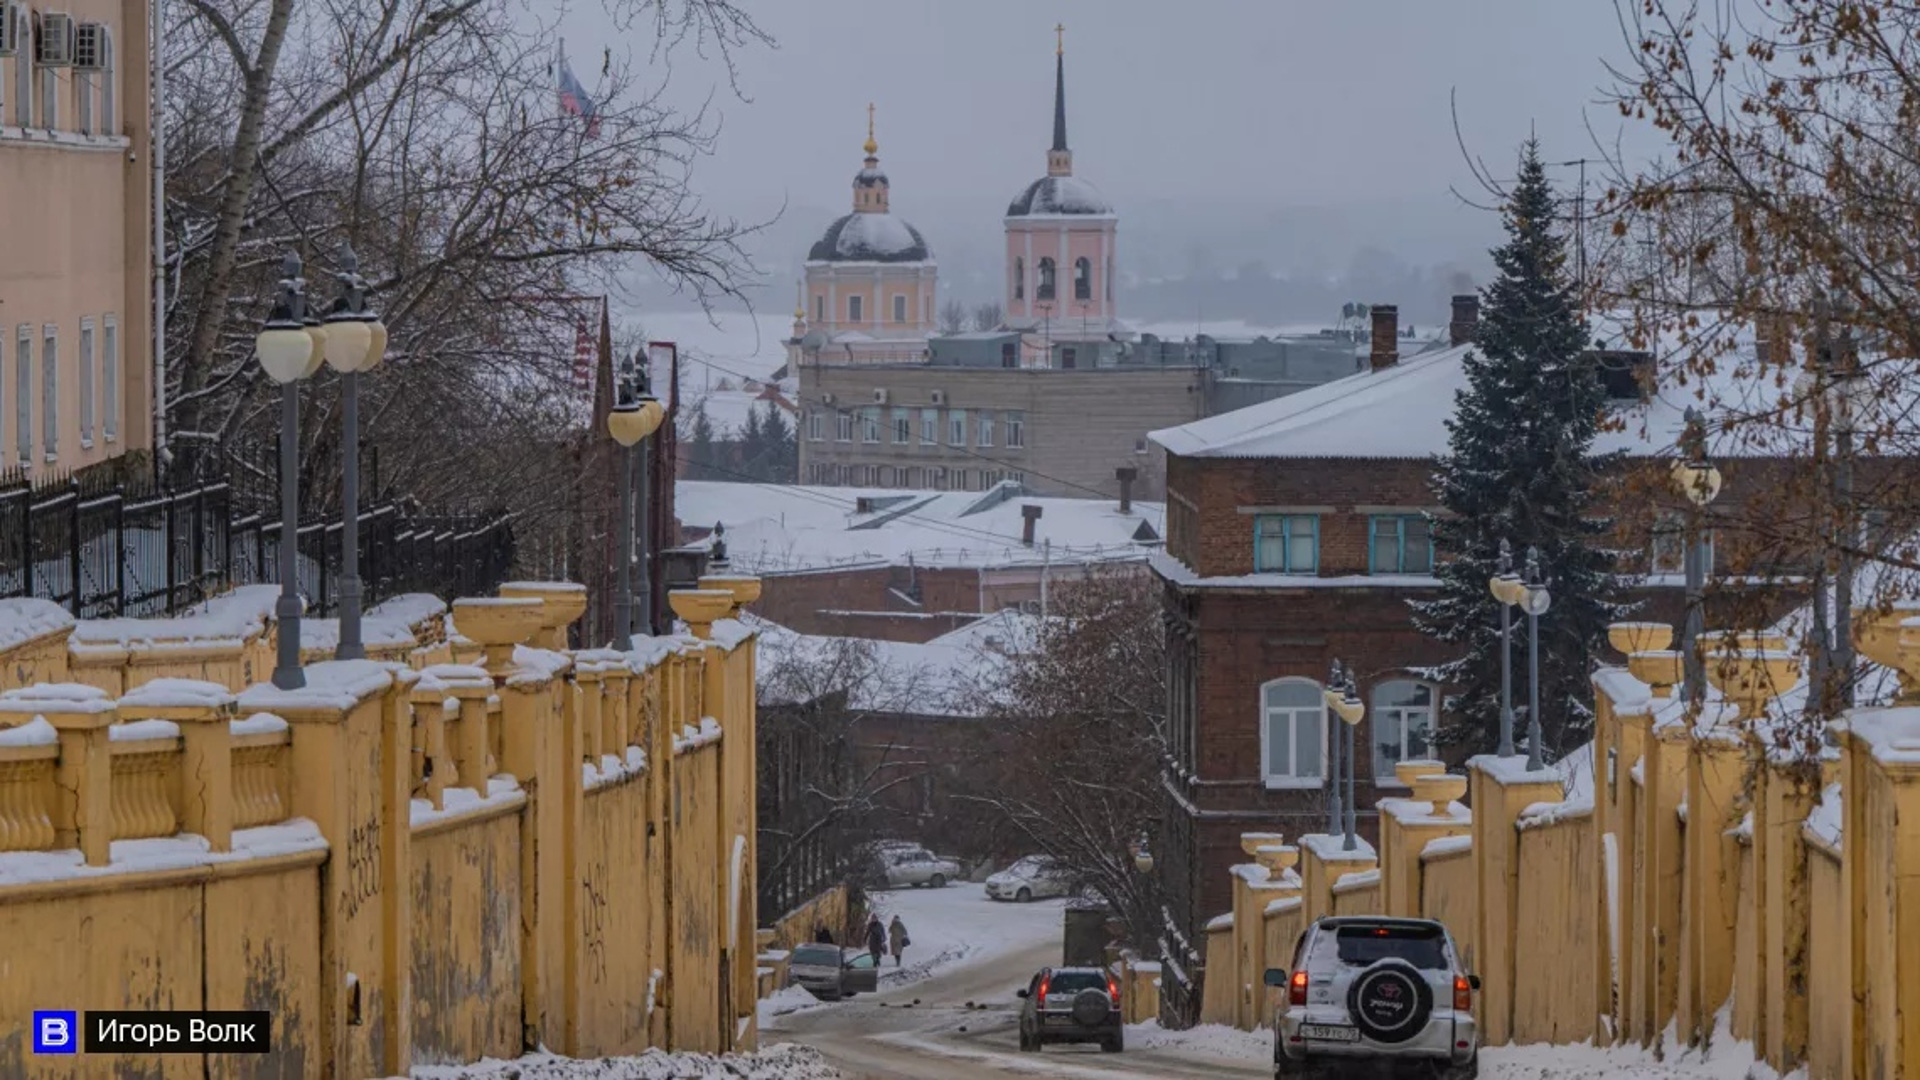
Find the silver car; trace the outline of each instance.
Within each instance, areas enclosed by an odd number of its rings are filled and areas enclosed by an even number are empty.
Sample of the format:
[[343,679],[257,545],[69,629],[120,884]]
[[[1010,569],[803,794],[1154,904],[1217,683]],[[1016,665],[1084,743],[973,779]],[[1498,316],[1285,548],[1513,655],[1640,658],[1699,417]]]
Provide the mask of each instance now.
[[882,874],[885,885],[892,888],[907,886],[943,888],[951,881],[960,878],[961,869],[957,862],[934,855],[923,848],[889,850],[881,854]]
[[1044,854],[1022,857],[1006,869],[986,878],[985,890],[988,897],[997,900],[1010,900],[1022,903],[1037,899],[1064,896],[1070,892],[1071,878],[1070,873]]
[[1267,969],[1264,983],[1285,990],[1285,1003],[1276,1011],[1275,1080],[1342,1076],[1364,1066],[1402,1066],[1419,1075],[1444,1080],[1473,1080],[1477,1075],[1478,1035],[1472,1009],[1479,978],[1463,970],[1452,938],[1443,924],[1431,920],[1376,917],[1327,917],[1312,923],[1297,942],[1291,969]]
[[836,945],[817,943],[797,945],[788,958],[788,985],[802,987],[821,1000],[838,1001],[861,992],[877,992],[878,970],[869,952],[845,950]]

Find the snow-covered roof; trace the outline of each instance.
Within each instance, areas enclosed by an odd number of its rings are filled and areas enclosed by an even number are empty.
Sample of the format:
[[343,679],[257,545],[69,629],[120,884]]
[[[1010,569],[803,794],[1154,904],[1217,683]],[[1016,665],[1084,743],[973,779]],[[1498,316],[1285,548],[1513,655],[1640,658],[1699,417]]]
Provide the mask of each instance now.
[[1065,215],[1080,216],[1105,216],[1114,214],[1113,206],[1086,180],[1073,176],[1045,176],[1032,182],[1009,203],[1006,217],[1019,217]]
[[756,655],[759,698],[763,704],[791,703],[845,689],[850,707],[862,711],[948,717],[978,716],[988,705],[989,674],[999,658],[1025,648],[1035,639],[1039,618],[1005,610],[923,643],[802,634],[749,613],[742,618],[759,634]]
[[[1473,346],[1461,345],[1406,358],[1382,371],[1363,371],[1260,404],[1151,433],[1149,437],[1169,451],[1188,457],[1424,459],[1448,451],[1447,421],[1452,417],[1456,396],[1468,386],[1463,360]],[[1718,457],[1773,456],[1794,450],[1806,436],[1797,424],[1743,425],[1735,432],[1721,432],[1713,421],[1721,417],[1780,416],[1793,391],[1778,367],[1762,371],[1755,362],[1752,333],[1728,327],[1716,371],[1704,377],[1664,364],[1659,385],[1646,402],[1623,404],[1594,441],[1594,453],[1659,454],[1671,450],[1685,433],[1685,409],[1695,406],[1709,419],[1709,452]],[[1668,357],[1705,348],[1698,341],[1685,345],[1664,337],[1653,345],[1657,355]],[[1620,332],[1602,327],[1597,340]],[[1612,344],[1632,347],[1623,339]]]
[[919,230],[901,218],[887,212],[853,212],[835,220],[809,251],[808,262],[926,262],[933,257]]
[[[1011,481],[989,492],[942,492],[678,480],[675,489],[675,511],[681,523],[699,528],[724,523],[728,555],[736,570],[759,574],[816,570],[836,566],[905,564],[910,558],[918,566],[1012,567],[1143,558],[1155,545],[1133,540],[1143,524],[1157,537],[1164,535],[1164,506],[1137,501],[1122,515],[1115,500],[1024,496]],[[1042,508],[1032,548],[1021,544],[1024,504]],[[860,513],[861,499],[871,500],[869,512]]]

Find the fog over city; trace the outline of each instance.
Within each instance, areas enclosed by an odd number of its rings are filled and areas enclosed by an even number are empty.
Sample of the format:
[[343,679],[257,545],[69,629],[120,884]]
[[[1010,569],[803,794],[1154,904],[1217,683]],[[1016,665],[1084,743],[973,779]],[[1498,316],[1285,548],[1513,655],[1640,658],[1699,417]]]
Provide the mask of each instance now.
[[[1065,28],[1068,125],[1076,174],[1092,181],[1119,209],[1122,317],[1163,323],[1332,321],[1342,301],[1397,302],[1410,320],[1441,320],[1446,293],[1485,276],[1498,222],[1453,194],[1483,197],[1455,139],[1454,102],[1463,141],[1496,175],[1508,173],[1515,145],[1533,130],[1550,162],[1621,153],[1636,162],[1658,145],[1647,125],[1626,127],[1600,90],[1611,81],[1601,58],[1625,49],[1614,4],[1488,0],[1470,5],[1388,0],[1363,5],[1225,0],[1175,6],[1136,0],[905,2],[881,7],[849,0],[743,4],[776,44],[737,54],[733,86],[717,51],[676,50],[673,69],[655,65],[650,35],[617,27],[593,0],[580,0],[556,17],[574,67],[590,85],[608,55],[678,107],[707,107],[719,130],[712,156],[694,162],[695,191],[714,211],[769,225],[750,248],[767,285],[754,299],[762,313],[784,314],[805,248],[848,206],[848,178],[858,169],[868,102],[876,104],[880,159],[893,184],[893,211],[921,228],[941,265],[942,295],[968,303],[995,298],[1001,284],[999,219],[1019,187],[1043,172],[1049,135],[1055,22]],[[644,309],[689,308],[692,302],[643,286],[634,295]],[[1572,192],[1579,170],[1563,166],[1551,171]],[[1588,190],[1599,193],[1601,167],[1591,165]]]

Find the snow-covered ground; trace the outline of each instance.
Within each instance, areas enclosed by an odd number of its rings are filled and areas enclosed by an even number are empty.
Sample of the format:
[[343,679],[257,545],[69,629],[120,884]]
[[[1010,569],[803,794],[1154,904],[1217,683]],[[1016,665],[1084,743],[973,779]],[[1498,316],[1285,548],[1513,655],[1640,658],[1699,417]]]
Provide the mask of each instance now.
[[670,1054],[652,1049],[638,1056],[580,1060],[535,1053],[512,1061],[485,1060],[470,1066],[422,1066],[411,1071],[412,1080],[621,1080],[837,1080],[843,1075],[830,1067],[815,1050],[789,1044],[750,1054],[715,1056],[688,1053]]
[[881,978],[881,990],[909,986],[967,966],[988,962],[1062,932],[1065,900],[1053,900],[1019,904],[989,900],[981,884],[957,883],[942,889],[908,888],[870,893],[871,904],[885,923],[897,913],[905,924],[912,944],[904,953],[902,966],[894,967],[889,956]]

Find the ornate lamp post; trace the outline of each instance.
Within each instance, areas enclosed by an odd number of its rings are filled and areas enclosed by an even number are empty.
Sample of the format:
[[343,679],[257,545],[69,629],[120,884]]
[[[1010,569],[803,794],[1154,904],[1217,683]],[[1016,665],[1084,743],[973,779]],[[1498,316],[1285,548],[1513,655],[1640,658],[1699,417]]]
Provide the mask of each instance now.
[[1680,645],[1682,651],[1688,703],[1696,710],[1704,700],[1704,666],[1698,651],[1698,639],[1703,630],[1702,596],[1705,576],[1711,557],[1702,520],[1705,509],[1717,496],[1722,486],[1721,473],[1706,457],[1703,416],[1690,406],[1685,413],[1686,428],[1682,442],[1690,458],[1672,465],[1672,482],[1693,506],[1685,556],[1686,610]]
[[[1328,731],[1328,822],[1326,835],[1331,836],[1338,835],[1342,828],[1341,760],[1342,743],[1338,732]],[[1328,714],[1338,716],[1346,677],[1341,662],[1336,658],[1331,663],[1326,687],[1322,693]]]
[[620,447],[620,504],[614,647],[623,652],[632,650],[633,604],[631,573],[634,558],[634,517],[633,448],[659,428],[664,415],[664,409],[648,390],[645,373],[637,371],[632,356],[623,361],[616,388],[619,399],[609,414],[608,423],[610,435]]
[[301,259],[291,251],[284,257],[275,308],[256,339],[256,353],[263,370],[282,388],[281,424],[282,524],[279,555],[281,592],[275,608],[277,643],[276,665],[270,681],[279,689],[298,689],[306,685],[300,663],[300,627],[303,604],[297,589],[298,497],[298,382],[312,375],[323,361],[326,332],[308,313]]
[[1137,871],[1143,875],[1151,873],[1155,864],[1149,845],[1149,836],[1144,830],[1134,845],[1132,853],[1134,865]]
[[1527,553],[1525,568],[1526,575],[1519,606],[1528,615],[1530,640],[1529,663],[1529,737],[1528,771],[1536,771],[1543,768],[1542,745],[1543,740],[1539,701],[1539,663],[1538,618],[1550,608],[1551,597],[1541,577],[1537,548],[1529,546]]
[[1489,580],[1489,588],[1493,596],[1500,601],[1501,623],[1501,655],[1502,663],[1500,729],[1498,755],[1502,757],[1514,757],[1513,718],[1511,699],[1510,641],[1511,637],[1511,608],[1519,604],[1524,592],[1524,585],[1512,569],[1511,545],[1503,538],[1499,546],[1498,573]]
[[339,594],[340,601],[339,638],[334,658],[342,660],[365,658],[361,632],[362,584],[359,572],[358,514],[359,504],[359,459],[358,373],[371,370],[383,360],[387,339],[386,327],[366,303],[367,284],[358,271],[357,257],[350,247],[343,250],[338,277],[342,290],[326,320],[325,360],[340,374],[343,394],[342,493],[343,512],[342,535],[343,558]]
[[1358,695],[1350,669],[1345,669],[1343,686],[1332,708],[1343,723],[1341,738],[1343,749],[1341,756],[1344,767],[1344,833],[1343,850],[1352,851],[1356,849],[1357,800],[1354,779],[1355,731],[1365,712],[1364,705]]

